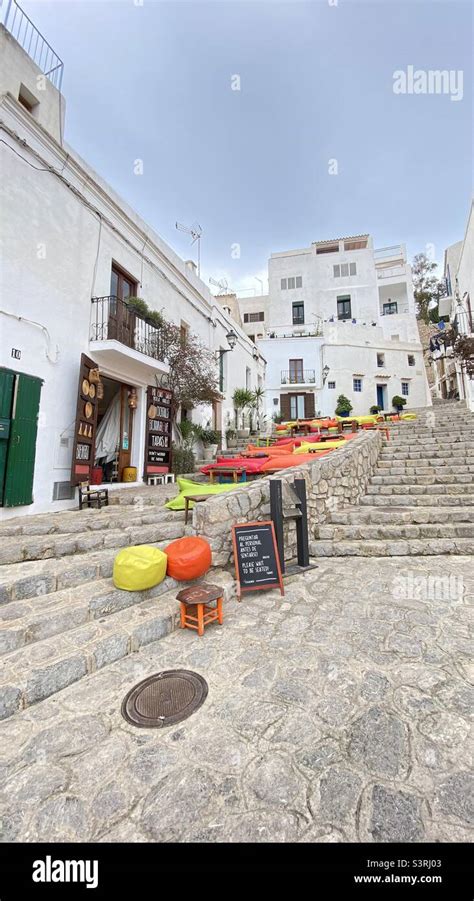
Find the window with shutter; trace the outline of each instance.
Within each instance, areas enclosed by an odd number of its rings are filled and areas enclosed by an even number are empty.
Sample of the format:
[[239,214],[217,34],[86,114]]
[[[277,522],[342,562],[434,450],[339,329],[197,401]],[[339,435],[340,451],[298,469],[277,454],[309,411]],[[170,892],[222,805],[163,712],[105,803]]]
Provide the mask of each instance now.
[[314,418],[315,414],[315,398],[313,393],[309,393],[305,395],[305,418]]
[[282,394],[280,397],[280,412],[282,417],[285,421],[290,419],[290,395],[286,394]]

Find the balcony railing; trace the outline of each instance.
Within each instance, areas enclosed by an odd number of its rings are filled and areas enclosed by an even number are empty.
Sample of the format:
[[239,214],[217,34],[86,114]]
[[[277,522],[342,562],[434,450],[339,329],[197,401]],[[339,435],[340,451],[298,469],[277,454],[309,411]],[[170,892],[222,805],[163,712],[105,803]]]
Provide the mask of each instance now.
[[291,370],[281,370],[281,385],[290,384],[311,384],[315,383],[315,369],[310,370],[299,370],[295,371]]
[[166,354],[166,348],[162,329],[156,327],[135,312],[116,296],[92,297],[92,305],[93,309],[90,338],[91,341],[100,341],[115,340],[132,349],[156,360],[163,361]]
[[61,86],[64,66],[62,61],[50,45],[15,0],[6,0],[5,12],[2,18],[0,14],[3,24],[42,72],[60,92]]

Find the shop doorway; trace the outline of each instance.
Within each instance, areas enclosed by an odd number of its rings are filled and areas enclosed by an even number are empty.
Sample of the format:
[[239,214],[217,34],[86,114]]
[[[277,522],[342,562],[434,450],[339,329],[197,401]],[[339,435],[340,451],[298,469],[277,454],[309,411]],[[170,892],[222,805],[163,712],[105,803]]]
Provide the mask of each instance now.
[[98,403],[97,427],[95,449],[95,465],[101,466],[103,472],[102,481],[107,482],[123,482],[124,469],[130,466],[133,430],[133,418],[136,405],[136,389],[132,386],[101,375],[101,379],[103,387],[103,396]]

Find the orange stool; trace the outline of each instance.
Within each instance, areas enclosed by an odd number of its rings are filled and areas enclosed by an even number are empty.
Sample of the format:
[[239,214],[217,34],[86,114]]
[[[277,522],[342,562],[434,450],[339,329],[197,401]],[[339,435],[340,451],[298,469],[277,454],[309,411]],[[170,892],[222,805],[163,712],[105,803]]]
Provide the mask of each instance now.
[[201,577],[208,571],[212,563],[212,553],[209,543],[201,537],[183,537],[170,543],[165,550],[167,557],[167,575],[179,581],[190,581]]
[[[223,588],[206,582],[184,589],[178,593],[177,598],[180,602],[181,628],[188,628],[197,630],[199,636],[203,636],[205,626],[216,621],[222,626],[223,620]],[[216,606],[209,606],[213,601],[216,601]]]

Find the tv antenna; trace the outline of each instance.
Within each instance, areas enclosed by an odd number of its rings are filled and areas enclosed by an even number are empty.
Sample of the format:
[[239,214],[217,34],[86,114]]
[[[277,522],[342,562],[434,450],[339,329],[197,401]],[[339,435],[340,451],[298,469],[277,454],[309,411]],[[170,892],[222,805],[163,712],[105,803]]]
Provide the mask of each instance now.
[[210,277],[209,279],[209,283],[214,286],[220,289],[220,293],[224,294],[228,293],[228,283],[226,278],[222,278],[218,281]]
[[191,235],[192,239],[191,245],[197,244],[197,255],[198,259],[197,264],[197,273],[200,278],[200,244],[202,232],[201,226],[196,222],[189,226],[176,222],[175,225],[176,229]]

